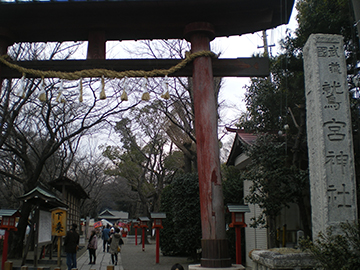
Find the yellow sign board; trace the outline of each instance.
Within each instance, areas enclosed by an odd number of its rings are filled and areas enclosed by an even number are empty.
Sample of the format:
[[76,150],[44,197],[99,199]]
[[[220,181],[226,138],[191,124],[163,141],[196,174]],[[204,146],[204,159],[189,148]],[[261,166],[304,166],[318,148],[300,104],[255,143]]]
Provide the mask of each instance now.
[[52,231],[52,235],[55,236],[65,236],[66,234],[66,224],[67,212],[65,209],[57,208],[58,209],[54,209],[51,213]]

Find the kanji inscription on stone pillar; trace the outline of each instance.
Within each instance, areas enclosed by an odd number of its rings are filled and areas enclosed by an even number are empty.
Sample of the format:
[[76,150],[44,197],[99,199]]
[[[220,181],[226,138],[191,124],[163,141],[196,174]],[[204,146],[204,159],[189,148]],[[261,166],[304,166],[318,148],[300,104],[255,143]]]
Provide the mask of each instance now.
[[325,232],[327,227],[333,226],[336,233],[341,222],[357,220],[356,189],[353,147],[348,89],[345,56],[343,48],[343,37],[338,35],[314,34],[309,37],[304,49],[304,61],[307,119],[307,133],[309,160],[312,216],[313,238],[317,237],[319,232]]

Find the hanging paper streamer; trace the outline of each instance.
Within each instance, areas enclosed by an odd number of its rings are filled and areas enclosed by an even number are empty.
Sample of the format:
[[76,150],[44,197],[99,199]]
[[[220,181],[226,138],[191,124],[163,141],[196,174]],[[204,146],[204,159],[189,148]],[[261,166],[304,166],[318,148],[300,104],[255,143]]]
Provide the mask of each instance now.
[[170,97],[170,95],[168,89],[168,79],[167,75],[166,75],[162,83],[163,93],[161,96],[161,98],[165,99],[169,99]]
[[45,102],[46,101],[46,97],[45,86],[44,78],[42,77],[40,84],[40,91],[38,97],[38,98],[41,102]]
[[106,99],[105,88],[104,74],[101,78],[101,87],[100,85],[101,89],[100,96],[99,98],[102,100]]
[[121,95],[121,101],[128,101],[127,89],[128,85],[128,79],[125,75],[124,80],[124,86],[123,91]]
[[63,80],[61,80],[60,85],[59,91],[58,94],[56,98],[56,102],[61,103],[65,103],[66,101],[63,94]]
[[147,78],[144,78],[142,85],[143,92],[142,97],[141,99],[145,101],[149,101],[150,99],[150,95],[147,90],[147,86],[148,80]]
[[20,85],[20,86],[16,93],[14,94],[17,96],[21,98],[25,98],[25,75],[24,72],[21,78],[19,83]]
[[83,89],[82,78],[80,78],[78,89],[79,91],[79,102],[83,102]]

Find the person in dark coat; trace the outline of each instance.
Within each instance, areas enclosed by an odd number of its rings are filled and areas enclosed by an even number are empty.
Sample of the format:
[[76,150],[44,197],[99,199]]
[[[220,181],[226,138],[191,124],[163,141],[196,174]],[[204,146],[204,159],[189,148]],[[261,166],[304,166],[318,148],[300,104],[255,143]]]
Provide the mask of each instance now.
[[110,235],[110,226],[108,223],[107,226],[103,229],[102,233],[103,245],[103,252],[105,252],[105,249],[108,253],[109,249],[109,245],[108,243]]
[[71,228],[67,233],[64,239],[64,247],[66,254],[66,263],[68,267],[68,270],[70,270],[74,268],[77,268],[76,254],[79,244],[79,235],[76,231],[77,225],[78,224],[72,224]]

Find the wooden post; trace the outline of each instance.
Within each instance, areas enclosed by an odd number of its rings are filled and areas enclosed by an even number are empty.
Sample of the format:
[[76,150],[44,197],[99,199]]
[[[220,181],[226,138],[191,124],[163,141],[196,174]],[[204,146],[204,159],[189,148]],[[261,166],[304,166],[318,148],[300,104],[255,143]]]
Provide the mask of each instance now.
[[236,238],[236,264],[242,264],[241,249],[241,228],[240,226],[236,226],[235,228]]
[[156,228],[156,263],[159,263],[159,244],[160,240],[159,238],[160,232],[160,228]]
[[88,42],[87,59],[105,59],[106,57],[105,52],[106,54],[106,40],[105,33],[102,31],[95,31],[89,33]]
[[61,265],[61,236],[57,236],[58,240],[57,238],[57,266],[60,267]]
[[143,227],[142,230],[142,251],[145,251],[145,227]]
[[286,245],[286,229],[287,225],[285,223],[283,226],[282,244],[282,247],[285,247]]
[[[217,100],[215,97],[211,57],[198,57],[193,62],[193,90],[195,117],[195,124],[198,168],[201,212],[202,234],[202,253],[201,266],[214,268],[219,267],[230,267],[231,263],[228,249],[228,245],[225,232],[225,218],[223,198],[220,171],[219,148],[217,129]],[[191,42],[191,53],[205,50],[210,51],[210,42],[215,36],[212,24],[199,22],[190,24],[185,27],[185,38]]]
[[114,270],[114,266],[112,265],[108,265],[107,268],[107,270]]
[[13,266],[13,262],[11,261],[6,261],[4,265],[4,270],[12,270]]
[[1,269],[4,270],[5,268],[5,262],[7,261],[8,247],[9,230],[7,228],[5,231],[5,234],[3,242],[3,247],[2,260],[2,264]]
[[35,223],[36,221],[34,228],[35,232],[34,237],[34,267],[37,267],[38,265],[38,241],[39,231],[38,233],[39,225],[40,214],[39,211],[39,206],[37,206],[35,210]]

